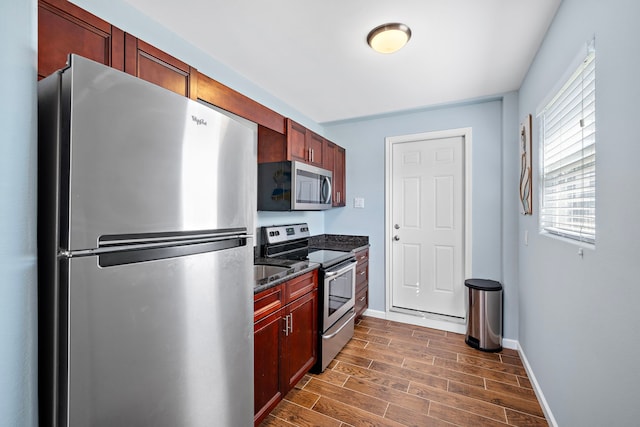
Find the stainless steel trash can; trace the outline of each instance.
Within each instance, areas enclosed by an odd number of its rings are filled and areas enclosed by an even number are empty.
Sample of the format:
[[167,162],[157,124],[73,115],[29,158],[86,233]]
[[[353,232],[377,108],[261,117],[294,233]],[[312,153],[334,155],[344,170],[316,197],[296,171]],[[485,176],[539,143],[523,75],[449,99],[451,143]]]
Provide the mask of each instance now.
[[465,342],[472,347],[484,351],[494,352],[502,350],[502,285],[497,281],[481,279],[467,279],[464,284],[468,289],[468,309],[467,330],[465,338]]

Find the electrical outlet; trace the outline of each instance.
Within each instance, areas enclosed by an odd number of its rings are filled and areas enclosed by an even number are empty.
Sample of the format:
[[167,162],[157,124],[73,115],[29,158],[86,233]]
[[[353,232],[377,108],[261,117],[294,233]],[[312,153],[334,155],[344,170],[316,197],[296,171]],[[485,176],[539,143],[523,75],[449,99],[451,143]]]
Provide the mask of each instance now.
[[360,197],[356,197],[355,199],[354,197],[354,208],[356,208],[363,209],[365,201],[364,198]]

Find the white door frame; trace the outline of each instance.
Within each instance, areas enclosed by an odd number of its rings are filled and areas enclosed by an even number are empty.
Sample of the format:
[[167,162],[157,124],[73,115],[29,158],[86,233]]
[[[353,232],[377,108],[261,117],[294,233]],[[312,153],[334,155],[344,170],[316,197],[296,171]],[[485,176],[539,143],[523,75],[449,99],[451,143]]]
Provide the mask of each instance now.
[[472,136],[472,129],[468,127],[455,129],[389,137],[385,137],[385,279],[386,298],[385,309],[385,318],[387,319],[459,333],[464,333],[466,329],[466,317],[463,322],[458,319],[440,315],[428,313],[417,314],[413,312],[392,307],[391,303],[392,297],[392,270],[391,250],[393,230],[391,214],[392,188],[392,144],[398,143],[463,136],[464,140],[464,201],[465,205],[464,222],[464,255],[465,259],[464,266],[464,278],[471,278],[472,254]]

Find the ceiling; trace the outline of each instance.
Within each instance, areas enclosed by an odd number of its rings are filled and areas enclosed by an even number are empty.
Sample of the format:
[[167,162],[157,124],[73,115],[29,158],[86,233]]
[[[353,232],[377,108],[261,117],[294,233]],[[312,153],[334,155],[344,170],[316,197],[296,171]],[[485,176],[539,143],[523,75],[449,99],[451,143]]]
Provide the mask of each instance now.
[[[211,0],[160,1],[155,0],[125,0],[134,7],[317,123],[324,123],[494,96],[518,89],[557,9],[561,0]],[[404,48],[393,54],[377,54],[366,45],[366,34],[373,28],[386,22],[402,22],[412,29],[412,38]]]

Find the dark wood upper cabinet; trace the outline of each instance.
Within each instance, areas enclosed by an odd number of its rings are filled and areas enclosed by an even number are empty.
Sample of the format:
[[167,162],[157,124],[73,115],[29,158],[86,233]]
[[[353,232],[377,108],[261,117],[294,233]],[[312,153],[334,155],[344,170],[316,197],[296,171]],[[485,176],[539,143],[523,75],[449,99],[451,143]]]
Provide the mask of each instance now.
[[328,170],[332,171],[332,206],[337,207],[341,207],[346,206],[345,183],[345,167],[346,153],[345,149],[337,145],[330,141],[325,140],[323,159],[323,167]]
[[40,79],[66,66],[68,55],[73,53],[118,69],[123,70],[124,62],[124,32],[101,19],[65,0],[39,0],[38,5],[38,78]]
[[307,131],[306,135],[306,139],[305,143],[307,152],[307,162],[311,164],[319,167],[323,167],[323,156],[325,141],[323,137],[311,131]]
[[346,150],[340,146],[336,146],[336,153],[334,161],[333,178],[333,194],[334,192],[333,206],[340,207],[346,206]]
[[141,40],[127,33],[125,36],[125,72],[150,82],[184,96],[195,99],[197,92],[197,77],[194,69],[185,63]]
[[38,0],[38,79],[42,78],[66,66],[69,53],[76,54],[123,71],[192,99],[199,99],[254,122],[281,135],[285,135],[285,120],[283,116],[234,90],[200,73],[196,69],[174,57],[99,18],[66,0]]
[[281,115],[238,92],[200,73],[197,73],[197,98],[210,104],[214,105],[260,125],[281,135],[285,135],[285,118]]
[[286,131],[287,139],[287,153],[286,160],[296,160],[306,162],[307,160],[307,155],[306,136],[307,130],[305,127],[290,119],[287,119],[287,133]]
[[324,139],[319,135],[313,132],[296,122],[290,119],[286,119],[287,125],[287,137],[286,144],[287,150],[286,160],[295,160],[321,167],[323,166],[323,155]]
[[281,161],[285,160],[287,156],[287,148],[286,135],[275,131],[259,124],[258,129],[258,154],[257,152],[258,163],[265,163]]

